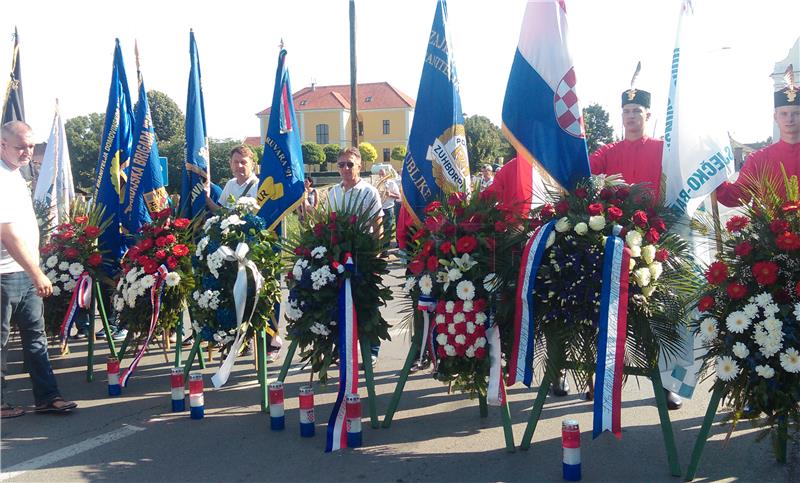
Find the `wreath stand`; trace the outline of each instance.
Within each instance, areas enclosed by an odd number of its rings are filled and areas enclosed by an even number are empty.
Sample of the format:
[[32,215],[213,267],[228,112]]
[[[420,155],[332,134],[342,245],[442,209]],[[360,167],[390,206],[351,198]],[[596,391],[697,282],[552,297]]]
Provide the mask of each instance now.
[[[382,424],[383,428],[389,428],[391,424],[396,411],[412,366],[419,353],[416,349],[421,346],[421,331],[416,331],[412,339],[412,342],[392,398],[390,402]],[[506,393],[505,386],[501,385],[504,402],[501,407],[504,433],[507,452],[511,453],[515,452],[515,445],[511,423],[509,407]],[[488,407],[486,396],[478,394],[480,417],[484,418],[488,417]],[[430,356],[435,358],[435,353]]]
[[[666,397],[664,393],[660,374],[657,363],[649,368],[632,367],[624,366],[624,375],[641,376],[650,379],[652,383],[658,411],[662,433],[666,449],[669,468],[672,476],[681,476],[681,471],[671,423],[668,413]],[[573,361],[561,361],[551,358],[552,354],[548,348],[548,360],[557,361],[552,365],[548,364],[530,415],[520,446],[520,450],[528,450],[548,394],[556,373],[564,368],[573,370],[586,366]]]
[[94,379],[94,361],[95,339],[95,314],[96,308],[99,308],[102,323],[111,356],[116,358],[118,355],[112,336],[100,290],[100,281],[95,281],[92,296],[92,301],[89,311],[89,324],[87,337],[88,345],[87,370],[86,377],[87,382],[92,382]]
[[[364,356],[370,353],[370,343],[368,339],[359,336],[360,354],[368,396],[368,404],[371,426],[374,430],[380,428],[377,413],[376,402],[376,396],[371,358]],[[293,339],[289,346],[277,380],[283,383],[288,373],[288,370],[294,356],[299,343],[298,339]]]
[[[690,481],[694,479],[701,458],[719,405],[723,395],[723,387],[715,387],[712,394],[701,428],[700,432],[695,443],[690,462],[685,477],[685,481]],[[787,462],[788,422],[785,417],[779,419],[776,438],[777,436],[776,458],[777,462],[784,464]]]

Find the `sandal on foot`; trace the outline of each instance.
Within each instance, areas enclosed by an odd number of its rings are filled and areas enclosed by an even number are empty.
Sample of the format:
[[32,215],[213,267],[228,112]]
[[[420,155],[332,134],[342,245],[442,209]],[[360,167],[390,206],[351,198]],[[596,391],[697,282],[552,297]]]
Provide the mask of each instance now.
[[77,407],[77,404],[74,402],[65,401],[62,397],[57,397],[48,403],[43,405],[39,405],[35,407],[36,412],[43,413],[48,413],[53,412],[57,413],[62,412],[66,412]]
[[14,418],[22,416],[25,414],[25,410],[21,408],[12,406],[8,404],[3,404],[0,409],[1,413],[1,419],[7,419]]

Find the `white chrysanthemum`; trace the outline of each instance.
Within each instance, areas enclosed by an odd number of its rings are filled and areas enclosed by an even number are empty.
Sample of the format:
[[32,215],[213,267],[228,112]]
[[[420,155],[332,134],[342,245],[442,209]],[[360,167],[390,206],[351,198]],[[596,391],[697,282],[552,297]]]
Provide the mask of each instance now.
[[433,280],[429,274],[425,274],[420,278],[419,283],[420,290],[423,295],[430,295],[433,287]]
[[209,218],[208,218],[204,224],[203,229],[206,232],[216,223],[220,220],[220,216],[213,216]]
[[476,350],[474,346],[469,346],[465,351],[465,356],[468,358],[474,358],[475,356],[475,350]]
[[652,276],[650,270],[646,267],[645,267],[634,270],[633,275],[635,281],[639,287],[645,287],[649,285],[651,281]]
[[749,303],[742,308],[742,312],[744,312],[747,316],[749,318],[752,320],[758,313],[759,309],[757,305],[753,303]]
[[772,378],[775,374],[775,370],[771,366],[767,365],[759,365],[755,367],[755,369],[757,374],[764,379],[768,379]]
[[312,287],[315,290],[320,290],[324,286],[331,282],[335,281],[336,277],[331,271],[329,265],[325,265],[311,273]]
[[750,325],[751,321],[749,317],[742,311],[735,311],[728,315],[726,319],[726,326],[730,332],[742,334]]
[[247,213],[256,214],[261,209],[256,199],[252,197],[242,196],[237,201],[235,206],[240,207]]
[[726,382],[733,380],[738,374],[740,369],[737,362],[733,360],[730,356],[722,356],[717,359],[716,364],[716,372],[719,379]]
[[453,319],[454,323],[462,323],[466,321],[465,314],[462,312],[457,312],[456,314],[455,312]]
[[327,248],[323,246],[316,246],[311,252],[311,256],[317,259],[322,259],[325,255],[327,252]]
[[554,243],[556,238],[555,232],[553,232],[551,231],[546,242],[546,248],[550,248]]
[[51,268],[55,267],[58,263],[58,259],[55,255],[51,255],[47,260],[45,264],[47,268]]
[[196,252],[195,254],[198,259],[202,259],[203,257],[203,252],[208,244],[209,240],[209,236],[204,236],[198,243],[196,248]]
[[476,329],[476,325],[472,322],[467,322],[466,325],[466,330],[468,334],[470,334],[474,333]]
[[460,280],[462,278],[463,274],[459,269],[455,268],[451,268],[451,269],[447,271],[447,277],[448,281],[453,282]]
[[663,266],[661,262],[653,261],[655,262],[650,263],[648,267],[652,277],[652,281],[657,281],[663,273]]
[[65,261],[63,261],[58,264],[58,267],[60,271],[64,272],[68,271],[70,265],[69,262]]
[[749,349],[743,342],[737,342],[733,345],[732,350],[734,354],[737,358],[742,359],[746,358],[750,353]]
[[293,275],[296,280],[300,280],[303,275],[303,270],[308,267],[308,261],[304,259],[298,259],[295,263],[292,272]]
[[200,297],[200,292],[196,290],[192,293],[193,300],[198,301]]
[[487,343],[487,339],[484,337],[478,337],[475,342],[474,345],[479,348],[481,347],[485,347]]
[[642,247],[641,252],[641,256],[644,262],[649,265],[655,260],[656,247],[651,244]]
[[602,215],[596,215],[594,216],[590,216],[588,225],[592,230],[596,231],[600,231],[604,229],[606,225],[606,218]]
[[326,336],[330,334],[330,331],[325,325],[318,322],[314,322],[310,328],[309,330],[313,333],[318,334],[316,335]]
[[571,228],[571,224],[568,217],[563,217],[557,221],[555,227],[555,231],[562,233],[569,231]]
[[115,311],[120,312],[124,309],[125,303],[124,299],[120,297],[115,297],[113,302]]
[[46,275],[51,282],[55,282],[57,280],[58,276],[57,272],[54,270],[49,270]]
[[59,276],[59,281],[62,283],[67,283],[71,281],[72,281],[70,274],[64,273]]
[[238,214],[230,214],[226,219],[221,222],[220,226],[221,230],[225,230],[232,226],[234,226],[246,224],[246,222],[240,218]]
[[446,321],[444,314],[437,314],[435,318],[435,323],[438,324],[444,324]]
[[473,302],[469,300],[468,301],[464,301],[463,306],[463,311],[466,313],[472,312],[473,310]]
[[483,280],[483,285],[485,290],[490,293],[496,291],[499,287],[500,283],[500,279],[496,275],[495,273],[488,273]]
[[642,235],[636,230],[630,230],[626,235],[625,239],[627,245],[631,248],[637,247],[641,248],[642,240]]
[[133,268],[127,273],[125,278],[128,283],[130,284],[134,282],[136,280],[140,270],[139,268]]
[[574,229],[575,233],[581,236],[585,235],[588,231],[588,225],[584,222],[580,222],[575,225]]
[[776,335],[780,334],[781,338],[783,335],[782,331],[783,325],[782,321],[771,316],[768,316],[763,322],[763,327],[768,333],[772,335]]
[[445,305],[445,309],[447,313],[453,313],[454,308],[454,304],[455,305],[453,301],[447,301]]
[[299,307],[299,303],[297,299],[290,298],[287,302],[285,310],[286,318],[290,320],[297,321],[302,317],[303,313]]
[[[416,285],[416,279],[413,277],[407,277],[407,278],[403,287],[403,291],[407,293],[412,291]],[[293,271],[293,276],[294,274],[294,269]]]
[[166,277],[165,282],[168,287],[172,287],[176,286],[180,283],[181,279],[181,277],[178,273],[173,271],[174,272],[169,272]]
[[763,309],[765,316],[770,317],[771,317],[778,313],[780,309],[779,308],[777,304],[773,303],[766,305]]
[[481,324],[482,325],[486,323],[487,317],[483,312],[479,312],[475,314],[475,320],[477,324]]
[[436,340],[437,344],[442,345],[446,344],[447,342],[447,335],[443,333],[439,333],[438,335],[437,333]]
[[139,282],[141,286],[147,289],[153,286],[155,282],[155,278],[151,275],[150,276],[149,274],[142,277]]
[[780,354],[780,363],[784,370],[791,373],[796,373],[800,372],[800,354],[795,348],[791,347],[784,352]]
[[449,344],[445,344],[444,347],[445,352],[447,356],[455,356],[456,354],[455,347]]
[[717,324],[717,320],[709,317],[703,320],[700,325],[700,336],[705,342],[709,342],[713,340],[717,337],[718,331]]
[[475,295],[475,288],[472,282],[468,280],[463,280],[456,285],[456,290],[458,297],[462,300],[472,300]]
[[73,292],[77,284],[75,280],[74,280],[69,279],[63,286],[65,291],[69,292]]
[[454,335],[456,331],[455,329],[455,325],[453,324],[448,324],[447,327],[447,333],[451,335]]
[[772,303],[773,301],[772,294],[765,292],[760,294],[756,295],[755,300],[758,306],[763,308]]
[[61,289],[56,285],[53,285],[52,288],[52,294],[54,297],[58,297],[61,293]]
[[454,341],[460,345],[464,345],[466,343],[466,339],[465,335],[461,334],[455,336]]

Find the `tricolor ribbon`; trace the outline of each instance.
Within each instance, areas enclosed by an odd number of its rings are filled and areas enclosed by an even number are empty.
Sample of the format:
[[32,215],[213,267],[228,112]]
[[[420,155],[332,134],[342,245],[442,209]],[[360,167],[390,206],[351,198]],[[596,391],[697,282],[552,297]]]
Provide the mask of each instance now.
[[613,236],[608,237],[605,247],[599,319],[599,328],[594,407],[593,438],[597,437],[606,430],[610,430],[617,438],[621,438],[621,398],[626,336],[630,250],[626,248],[624,240],[620,236],[621,226],[614,226]]
[[[264,281],[262,276],[254,262],[246,258],[250,248],[245,242],[239,242],[235,251],[226,246],[222,246],[217,250],[222,256],[225,261],[234,261],[238,263],[237,275],[233,289],[233,294],[237,318],[236,337],[225,360],[211,380],[215,388],[219,388],[227,382],[241,346],[245,340],[246,328],[243,324],[249,323],[255,311],[260,291]],[[255,285],[253,305],[251,311],[246,320],[244,320],[244,314],[247,301],[248,287],[247,269],[252,273]]]
[[[432,297],[424,295],[420,295],[417,305],[417,309],[421,311],[423,315],[423,323],[422,338],[419,351],[419,364],[422,365],[426,350],[430,350],[430,356],[432,360],[436,361],[436,354],[433,345],[433,328],[430,323],[430,313],[436,310],[436,301]],[[434,371],[436,368],[438,364],[434,363]],[[430,347],[427,346],[428,341],[430,341]]]
[[160,311],[161,300],[165,283],[166,276],[169,271],[167,267],[162,264],[154,274],[155,282],[151,288],[150,295],[152,308],[150,324],[147,337],[139,351],[134,358],[129,366],[124,372],[120,378],[121,385],[126,388],[128,381],[147,349],[156,329]]
[[[338,343],[339,355],[339,366],[340,370],[338,395],[328,422],[326,445],[326,452],[335,451],[347,447],[346,416],[345,398],[346,394],[358,394],[358,336],[356,311],[352,294],[351,277],[346,277],[340,290],[338,304],[339,319],[338,323],[339,337]],[[354,265],[351,254],[347,253],[345,257],[345,268],[352,275],[354,271]],[[371,363],[365,360],[365,364]]]
[[524,249],[521,263],[521,267],[517,286],[514,331],[514,339],[508,365],[508,378],[507,385],[511,386],[520,380],[529,388],[532,382],[533,374],[535,323],[534,304],[533,299],[537,273],[546,249],[547,241],[555,225],[555,221],[551,221],[536,230]]
[[90,308],[92,293],[92,278],[85,270],[80,276],[73,291],[68,308],[60,328],[60,339],[62,353],[67,349],[67,339],[70,331],[74,323],[75,316],[79,308],[86,310]]

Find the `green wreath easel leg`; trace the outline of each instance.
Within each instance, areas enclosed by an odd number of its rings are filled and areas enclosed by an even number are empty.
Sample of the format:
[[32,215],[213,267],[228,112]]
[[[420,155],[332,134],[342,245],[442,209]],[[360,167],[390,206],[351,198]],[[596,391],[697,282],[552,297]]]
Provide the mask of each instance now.
[[550,371],[546,370],[540,386],[538,390],[536,399],[532,408],[530,416],[520,445],[520,450],[528,450],[530,447],[531,441],[540,417],[547,395],[548,394],[552,383],[553,377]]
[[421,344],[421,334],[417,333],[413,338],[403,367],[400,374],[394,393],[390,402],[382,424],[383,428],[389,428],[391,424],[396,411],[412,366],[417,354],[416,348]]
[[195,339],[191,349],[188,355],[184,368],[184,380],[185,384],[188,383],[188,376],[194,362],[195,358],[197,358],[199,353],[199,363],[202,369],[204,367],[203,362],[203,358],[202,351],[200,347],[201,341],[199,334],[195,334]]
[[784,465],[787,461],[787,453],[788,431],[788,422],[786,416],[782,416],[778,418],[778,423],[776,437],[777,438],[776,445],[776,461]]
[[285,379],[299,343],[299,339],[293,339],[288,348],[278,377],[278,381],[283,382]]
[[371,354],[369,341],[365,338],[361,338],[360,342],[361,350],[361,357],[364,370],[366,383],[368,394],[368,401],[371,425],[372,429],[379,429],[379,424],[376,403],[376,394],[374,384],[373,371],[371,357],[367,356]]
[[256,346],[258,365],[258,378],[260,387],[261,401],[261,411],[265,413],[269,413],[268,400],[268,388],[267,379],[268,375],[266,354],[267,350],[266,337],[266,333],[264,329],[257,331],[256,338]]
[[488,410],[487,399],[485,395],[479,393],[478,395],[479,409],[480,417],[483,418],[487,418],[488,416]]
[[184,320],[183,319],[183,312],[181,318],[177,324],[176,329],[176,341],[174,361],[174,367],[180,367],[182,360],[183,331]]
[[693,480],[701,458],[712,424],[722,396],[722,388],[718,387],[713,391],[700,432],[695,443],[690,462],[684,480],[689,481]]
[[[111,331],[100,290],[100,282],[95,282],[94,298],[96,301],[100,313],[103,326],[110,353],[114,357],[118,357],[116,346],[111,335]],[[93,340],[94,336],[94,322],[93,317],[90,321],[90,326],[92,327],[92,331],[89,335]]]
[[666,397],[663,387],[658,366],[651,370],[651,378],[658,410],[661,428],[667,453],[670,470],[672,476],[681,476],[682,472],[680,466],[671,423],[668,412]]
[[87,382],[92,382],[94,379],[93,370],[94,360],[94,333],[95,331],[94,316],[96,304],[96,300],[93,295],[88,315],[89,323],[87,330],[88,332],[87,336],[88,346],[87,369],[86,378]]
[[512,453],[516,451],[511,421],[510,412],[507,394],[507,391],[503,383],[501,387],[503,402],[501,406],[501,411],[507,452]]

